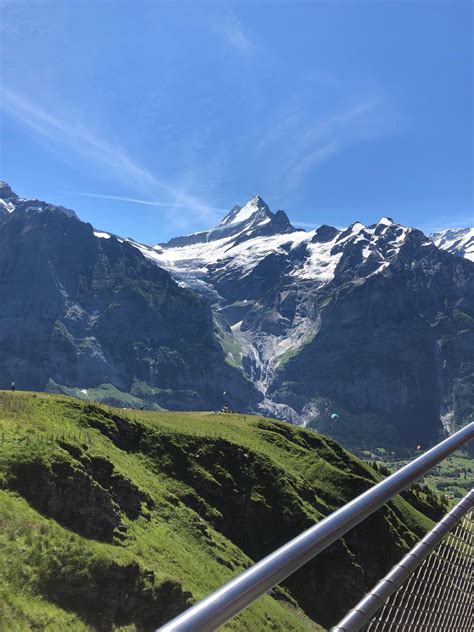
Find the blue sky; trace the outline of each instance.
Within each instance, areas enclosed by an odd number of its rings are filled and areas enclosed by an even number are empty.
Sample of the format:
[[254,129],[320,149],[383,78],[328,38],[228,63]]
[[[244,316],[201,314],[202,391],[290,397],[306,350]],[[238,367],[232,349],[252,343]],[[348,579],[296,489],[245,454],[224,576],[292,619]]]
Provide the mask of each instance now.
[[294,224],[310,227],[325,223],[343,226],[357,220],[370,224],[386,214],[399,222],[428,230],[473,224],[473,5],[470,1],[302,2],[265,1],[255,2],[119,2],[90,0],[79,2],[1,2],[2,155],[0,175],[22,196],[35,197],[74,208],[82,219],[114,232],[150,243],[213,226],[228,209],[259,193],[275,211],[283,207]]

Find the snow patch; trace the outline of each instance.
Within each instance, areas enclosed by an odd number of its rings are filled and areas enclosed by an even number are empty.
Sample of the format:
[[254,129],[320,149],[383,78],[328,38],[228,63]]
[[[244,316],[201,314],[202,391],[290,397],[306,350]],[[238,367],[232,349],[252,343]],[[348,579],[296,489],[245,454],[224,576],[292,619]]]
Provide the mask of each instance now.
[[325,243],[309,243],[307,247],[309,254],[302,268],[294,270],[291,275],[296,278],[303,279],[308,279],[324,282],[330,282],[334,277],[335,271],[343,253],[341,252],[337,254],[331,255],[331,251],[335,243],[336,237],[333,241]]
[[5,201],[5,200],[0,198],[0,203],[1,205],[7,212],[12,213],[15,209],[15,207],[13,203]]
[[236,213],[232,213],[221,222],[218,226],[227,226],[244,222],[252,217],[255,213],[259,211],[260,209],[258,204],[259,200],[258,196],[253,197],[245,206],[240,208]]
[[274,252],[285,253],[282,246],[287,246],[291,250],[297,246],[303,241],[308,241],[314,233],[307,233],[303,231],[298,231],[294,233],[265,237],[258,237],[233,246],[233,238],[224,238],[213,241],[197,243],[184,246],[159,250],[142,245],[133,243],[146,257],[152,260],[173,274],[178,274],[184,278],[188,276],[202,277],[207,274],[209,266],[224,262],[232,269],[238,269],[243,277],[249,274],[262,259]]
[[431,241],[439,248],[456,255],[461,256],[471,261],[474,261],[474,228],[461,228],[459,229],[451,229],[443,231],[439,231],[431,234],[430,237]]

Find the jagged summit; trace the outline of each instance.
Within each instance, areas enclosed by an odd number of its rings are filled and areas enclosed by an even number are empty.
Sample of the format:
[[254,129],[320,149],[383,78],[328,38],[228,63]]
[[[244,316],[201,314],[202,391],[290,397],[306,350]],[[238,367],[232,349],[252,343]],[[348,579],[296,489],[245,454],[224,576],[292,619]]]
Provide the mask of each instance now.
[[29,198],[21,198],[13,191],[8,183],[4,181],[0,181],[0,220],[5,219],[10,214],[18,210],[28,212],[41,212],[49,210],[62,212],[68,216],[78,219],[77,214],[72,210],[62,206],[53,205],[37,199]]
[[215,227],[208,231],[175,238],[164,244],[158,244],[164,247],[182,247],[201,243],[205,243],[232,237],[235,244],[257,237],[291,233],[296,231],[289,221],[285,211],[279,210],[274,214],[261,197],[257,194],[243,206],[234,206]]
[[4,181],[0,181],[0,198],[4,200],[14,199],[18,199],[18,195],[14,192],[13,191],[8,183]]
[[271,219],[272,215],[269,207],[258,194],[246,203],[244,207],[234,206],[231,210],[221,221],[216,228],[241,224],[250,220],[254,221],[256,219],[263,221],[266,219]]
[[333,282],[343,282],[355,279],[362,283],[373,275],[381,274],[399,258],[410,244],[418,248],[431,242],[420,232],[413,238],[413,229],[399,225],[386,216],[368,227],[358,220],[346,228],[323,225],[309,232],[293,228],[283,210],[272,213],[260,196],[256,196],[242,207],[236,206],[210,231],[172,240],[162,247],[147,247],[136,244],[144,254],[169,271],[184,284],[198,291],[207,293],[216,304],[222,304],[222,297],[236,281],[238,288],[244,288],[243,280],[255,274],[255,285],[249,295],[232,292],[234,300],[249,300],[265,286],[272,287],[285,277],[289,283],[308,282],[321,286]]
[[474,228],[454,228],[436,232],[430,234],[429,237],[438,248],[445,250],[457,256],[464,257],[474,262]]
[[2,221],[8,217],[15,209],[15,205],[14,202],[18,201],[18,196],[14,193],[9,185],[4,181],[0,181],[0,221]]

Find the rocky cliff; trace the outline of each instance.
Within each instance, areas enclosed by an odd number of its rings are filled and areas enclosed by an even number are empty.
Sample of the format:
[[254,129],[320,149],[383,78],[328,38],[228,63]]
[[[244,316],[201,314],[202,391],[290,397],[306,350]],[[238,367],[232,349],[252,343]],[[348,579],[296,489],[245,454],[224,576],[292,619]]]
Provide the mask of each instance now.
[[[242,208],[233,209],[219,226],[237,226],[233,233],[214,240],[178,241],[143,252],[179,279],[206,296],[235,344],[228,346],[229,352],[263,394],[260,410],[292,422],[313,425],[347,442],[414,445],[429,442],[474,416],[474,264],[467,259],[439,248],[419,230],[399,225],[388,217],[369,227],[356,222],[344,230],[324,225],[311,232],[274,228],[272,235],[261,235],[261,227],[263,202],[257,197]],[[234,223],[240,212],[243,223]]]
[[259,396],[241,372],[230,366],[215,335],[211,310],[203,299],[191,291],[178,286],[168,273],[145,259],[136,248],[113,237],[106,239],[97,239],[91,226],[55,207],[38,208],[32,203],[16,207],[0,224],[0,381],[6,387],[12,379],[23,389],[63,391],[84,395],[110,402],[184,409],[218,408],[223,404],[225,390],[234,406],[243,407],[257,401]]

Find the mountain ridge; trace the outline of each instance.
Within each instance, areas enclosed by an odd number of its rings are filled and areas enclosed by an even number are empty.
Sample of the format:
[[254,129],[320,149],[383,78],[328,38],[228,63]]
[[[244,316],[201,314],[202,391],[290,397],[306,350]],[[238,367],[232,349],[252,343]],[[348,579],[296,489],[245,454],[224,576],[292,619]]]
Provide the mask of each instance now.
[[260,196],[256,195],[252,198],[242,207],[235,205],[215,227],[210,230],[172,239],[165,243],[156,245],[166,248],[182,246],[209,242],[227,238],[240,237],[240,241],[257,237],[286,232],[292,232],[296,230],[290,223],[286,214],[280,210],[274,214]]
[[[342,440],[413,443],[432,441],[474,415],[474,277],[472,261],[439,248],[422,231],[397,224],[385,216],[369,227],[357,221],[345,229],[324,225],[307,232],[293,227],[282,210],[274,214],[257,195],[244,206],[235,206],[213,230],[152,247],[92,228],[54,206],[20,205],[0,222],[1,270],[14,270],[18,263],[18,250],[25,253],[31,277],[39,272],[21,243],[32,238],[39,252],[49,252],[41,269],[65,307],[52,340],[62,340],[71,356],[68,364],[88,366],[85,376],[96,375],[95,381],[74,383],[74,375],[63,365],[68,378],[53,377],[55,346],[41,342],[51,358],[43,369],[52,376],[42,386],[84,397],[126,402],[134,406],[220,407],[225,391],[234,408],[269,415],[303,425],[322,427]],[[173,330],[169,317],[182,324],[190,315],[170,310],[164,316],[152,311],[135,343],[123,327],[131,328],[130,313],[140,320],[140,302],[153,292],[140,277],[152,278],[154,268],[167,285],[164,296],[181,295],[181,306],[198,301],[202,313],[184,346],[172,335],[171,350],[195,368],[183,371],[189,386],[182,388],[181,364],[159,340],[153,328]],[[99,280],[98,274],[115,274],[123,296],[125,311],[105,311],[103,335],[110,325],[128,341],[127,353],[120,352],[119,342],[110,342],[107,353],[121,359],[122,373],[109,372],[114,362],[100,360],[104,350],[95,343],[97,290],[110,292],[111,309],[115,290]],[[89,272],[88,291],[95,297],[85,309],[81,302],[78,312],[60,277],[65,274],[78,285],[89,250],[98,257]],[[72,221],[66,232],[88,235],[81,250],[71,242],[70,252],[77,252],[75,264],[67,255],[60,270],[58,252],[66,252],[61,225]],[[4,306],[15,301],[41,302],[34,286],[26,297],[3,276]],[[2,379],[12,379],[12,366],[20,366],[24,360],[5,356]],[[5,343],[15,330],[15,322],[0,319],[0,340]],[[90,371],[92,365],[108,366],[108,379],[98,383],[100,373]],[[184,351],[198,336],[203,341],[201,354]],[[158,356],[164,363],[157,375],[151,368]],[[332,425],[328,420],[338,410],[340,422]],[[134,261],[132,267],[121,263],[116,269],[114,261]],[[123,293],[130,283],[141,290]],[[11,231],[17,223],[30,232]],[[6,349],[25,348],[8,342]],[[57,262],[51,277],[50,258]],[[47,223],[58,227],[48,233]],[[54,242],[45,250],[46,240]]]
[[177,285],[166,271],[147,261],[139,251],[125,240],[97,238],[91,226],[53,206],[39,210],[18,206],[0,225],[0,341],[2,348],[0,363],[0,381],[6,385],[13,379],[23,388],[49,390],[87,396],[90,390],[111,403],[125,402],[154,407],[215,408],[222,406],[224,389],[242,406],[255,399],[254,389],[239,372],[225,361],[225,355],[213,332],[213,318],[210,308],[199,295]]
[[474,262],[474,228],[454,228],[431,233],[429,237],[439,248],[447,251],[458,256],[462,256]]
[[0,221],[3,216],[4,220],[7,216],[15,211],[36,212],[41,212],[48,210],[61,212],[70,217],[74,217],[75,219],[79,219],[77,215],[74,211],[63,206],[54,205],[34,198],[21,198],[12,190],[9,184],[4,181],[0,181]]
[[[296,230],[266,237],[247,235],[243,244],[236,235],[209,243],[204,241],[142,251],[182,283],[201,293],[229,325],[239,351],[233,356],[265,397],[259,405],[261,411],[299,424],[322,426],[343,441],[345,434],[354,435],[354,423],[380,427],[373,438],[382,442],[389,436],[403,436],[403,442],[424,441],[472,417],[474,409],[472,395],[458,397],[464,388],[470,394],[474,391],[473,290],[473,270],[471,261],[439,247],[418,229],[401,226],[386,216],[368,227],[357,221],[345,229],[323,225],[311,231]],[[382,328],[392,322],[392,341],[388,347],[384,334],[377,342],[378,349],[371,343],[369,330],[363,335],[362,305],[357,307],[359,333],[350,334],[346,328],[339,332],[331,348],[309,352],[309,366],[297,370],[298,380],[288,389],[289,374],[314,340],[320,341],[327,322],[348,321],[342,313],[336,316],[331,302],[338,305],[364,294],[376,296],[378,291],[376,326]],[[329,385],[314,386],[316,365],[321,376],[328,374],[330,382],[350,385],[355,379],[344,370],[347,363],[357,369],[345,352],[341,357],[341,364],[327,372],[330,357],[337,356],[341,341],[352,335],[365,341],[357,353],[364,354],[367,347],[377,360],[371,372],[375,386],[380,382],[379,369],[384,373],[384,385],[374,389],[355,380],[356,392],[338,393]],[[456,347],[463,338],[466,350],[453,352],[460,358],[453,374],[453,358],[440,360],[450,347]],[[344,422],[331,427],[327,421],[331,409],[344,411]],[[435,314],[448,299],[452,301],[444,322]],[[309,371],[313,385],[302,391],[300,387]],[[412,332],[408,338],[401,328],[404,321],[411,323]],[[418,348],[421,339],[426,347],[410,358],[410,348]],[[405,289],[397,287],[395,300],[390,296],[398,282],[404,279]],[[380,398],[386,402],[382,407],[368,405]],[[424,295],[422,306],[409,296]],[[423,386],[420,382],[421,376],[430,376]],[[377,418],[381,415],[386,419],[381,425]],[[425,366],[422,362],[423,357],[430,358]],[[398,339],[404,349],[397,350]],[[398,407],[396,399],[406,402]],[[400,380],[399,389],[393,387]],[[361,397],[361,389],[368,393]]]

